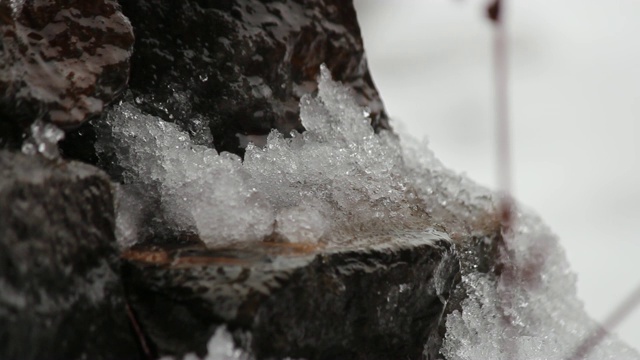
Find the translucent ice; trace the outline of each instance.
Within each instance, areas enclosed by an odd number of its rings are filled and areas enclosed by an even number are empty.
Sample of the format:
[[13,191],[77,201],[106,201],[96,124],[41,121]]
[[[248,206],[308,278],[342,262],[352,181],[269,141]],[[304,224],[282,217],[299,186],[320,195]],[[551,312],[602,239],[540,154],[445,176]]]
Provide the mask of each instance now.
[[37,119],[30,127],[29,136],[22,145],[22,152],[31,155],[38,153],[49,159],[54,159],[59,157],[59,153],[58,142],[64,138],[64,131],[59,128],[55,125]]
[[291,242],[317,241],[323,236],[327,226],[326,221],[320,211],[310,206],[302,205],[281,210],[276,217],[276,233]]
[[[201,358],[194,354],[189,354],[184,357],[183,360],[251,360],[254,358],[242,350],[235,347],[232,336],[223,325],[217,328],[215,334],[210,339],[207,345],[207,355]],[[159,360],[175,360],[175,358],[169,357],[164,357]]]
[[[126,195],[124,201],[134,201],[141,205],[153,206],[159,199],[159,207],[156,212],[165,214],[164,219],[169,222],[163,225],[187,230],[195,227],[202,238],[209,243],[223,243],[232,241],[261,239],[273,232],[274,212],[262,194],[251,188],[246,180],[250,176],[242,167],[239,156],[227,154],[218,155],[215,150],[196,144],[174,124],[165,122],[156,117],[143,114],[131,104],[123,103],[109,113],[99,129],[100,135],[95,145],[99,154],[106,158],[115,154],[123,184],[120,190]],[[126,224],[125,221],[132,221],[133,213],[119,218],[118,225],[119,234],[126,236],[119,241],[129,244],[137,240],[125,237],[137,234],[135,227],[140,224]],[[132,208],[135,204],[129,204],[123,209]]]

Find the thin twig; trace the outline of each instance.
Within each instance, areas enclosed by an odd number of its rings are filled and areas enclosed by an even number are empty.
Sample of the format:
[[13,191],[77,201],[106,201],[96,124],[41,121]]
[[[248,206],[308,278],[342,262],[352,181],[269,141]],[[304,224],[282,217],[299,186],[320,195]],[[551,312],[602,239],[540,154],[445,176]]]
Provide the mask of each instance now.
[[508,73],[509,75],[508,58],[509,54],[506,23],[505,18],[505,5],[506,1],[494,0],[487,10],[488,17],[492,20],[495,27],[493,34],[494,83],[497,139],[497,170],[498,188],[502,195],[500,206],[500,216],[505,232],[510,230],[512,222],[513,203],[511,195],[512,191],[511,139],[510,134]]
[[[504,235],[509,233],[513,225],[514,205],[512,194],[512,177],[510,123],[509,119],[508,56],[508,46],[507,31],[505,21],[505,1],[493,0],[487,10],[487,14],[495,26],[493,34],[494,81],[495,101],[497,124],[497,174],[499,191],[503,194],[499,206],[500,218]],[[609,331],[619,325],[640,303],[640,284],[630,296],[617,307],[607,319],[574,350],[568,360],[581,360],[586,358],[589,354],[605,337]],[[509,348],[507,344],[503,344],[504,351],[514,350]],[[504,238],[502,245],[508,251],[508,245]],[[509,271],[509,267],[505,267],[505,271]]]
[[622,321],[628,317],[631,313],[640,303],[640,283],[633,292],[620,304],[613,311],[597,329],[595,330],[573,351],[571,356],[566,359],[571,360],[578,360],[585,359],[605,337],[608,333],[610,331],[619,325]]
[[150,348],[147,343],[146,338],[128,302],[125,302],[126,311],[129,318],[131,324],[135,332],[143,352],[147,359],[152,360],[154,359]]
[[[497,245],[501,247],[502,277],[506,280],[513,279],[515,275],[509,259],[510,248],[508,242],[508,237],[512,231],[513,220],[512,181],[511,150],[509,114],[508,61],[509,52],[508,47],[507,29],[505,19],[505,1],[499,0],[494,0],[487,9],[487,15],[494,25],[493,38],[493,55],[494,85],[496,120],[496,132],[497,142],[496,153],[497,165],[496,163],[498,186],[501,196],[499,208],[502,236],[502,241]],[[500,343],[504,354],[506,354],[511,358],[515,358],[517,352],[507,335]],[[512,319],[505,312],[503,319],[506,329],[506,334],[515,332],[512,323]],[[512,302],[512,295],[503,291],[500,295],[500,303],[507,304]]]

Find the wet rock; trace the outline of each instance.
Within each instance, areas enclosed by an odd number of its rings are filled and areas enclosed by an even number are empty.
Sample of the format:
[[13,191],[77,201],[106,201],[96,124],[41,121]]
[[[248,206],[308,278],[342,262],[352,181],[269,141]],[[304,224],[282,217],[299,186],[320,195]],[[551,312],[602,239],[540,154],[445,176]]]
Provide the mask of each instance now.
[[102,172],[90,166],[73,162],[52,162],[42,158],[0,151],[0,359],[137,359],[138,353],[126,316],[124,298],[116,267],[118,262],[114,236],[114,221],[113,204],[109,180]]
[[197,143],[213,146],[218,150],[241,154],[249,141],[262,145],[271,129],[275,128],[287,135],[293,130],[302,131],[298,106],[301,95],[316,91],[320,63],[326,63],[334,77],[352,88],[360,104],[369,107],[373,126],[377,129],[389,127],[383,106],[368,69],[354,7],[350,0],[286,0],[274,1],[246,0],[211,1],[132,0],[122,2],[123,11],[134,26],[136,37],[130,85],[133,99],[144,112],[178,123]]
[[110,0],[87,0],[57,1],[30,0],[26,1],[0,1],[0,32],[2,40],[0,44],[0,147],[19,147],[22,134],[34,120],[41,119],[67,129],[75,127],[90,117],[99,114],[108,103],[125,88],[129,73],[129,62],[134,41],[131,25],[122,14],[116,1]]
[[237,344],[252,352],[259,359],[269,358],[344,359],[436,358],[438,349],[425,349],[425,342],[438,335],[438,326],[444,321],[443,312],[458,269],[458,260],[445,233],[428,231],[412,234],[359,238],[357,244],[325,247],[311,244],[254,243],[214,249],[194,246],[173,248],[141,247],[125,252],[125,287],[142,326],[160,355],[179,355],[192,351],[204,354],[207,341],[214,333],[218,325],[225,324],[233,333]]
[[[459,268],[454,280],[454,286],[450,289],[447,303],[444,312],[444,319],[455,311],[462,311],[462,302],[468,297],[467,290],[462,282],[462,277],[480,273],[487,274],[500,274],[500,259],[501,247],[504,242],[502,236],[504,229],[498,209],[492,206],[491,198],[477,195],[472,203],[462,192],[445,193],[446,202],[433,201],[429,209],[433,226],[439,230],[448,233],[455,245],[455,252],[459,262]],[[446,321],[442,321],[439,326],[438,336],[432,336],[426,341],[425,348],[427,353],[440,355],[428,359],[445,359],[440,352],[446,332]],[[472,183],[467,183],[466,186],[477,194],[482,194],[489,191]],[[429,175],[421,174],[421,178],[428,179]],[[449,178],[450,184],[454,182]]]
[[[503,242],[502,235],[499,226],[493,231],[479,231],[465,239],[461,241],[456,242],[456,253],[459,259],[460,268],[454,280],[455,284],[451,289],[449,298],[444,311],[446,317],[455,311],[462,312],[462,303],[468,296],[467,291],[461,281],[463,276],[468,276],[475,273],[490,274],[500,274],[500,270],[499,257],[500,247]],[[439,325],[438,336],[433,336],[429,338],[425,346],[430,353],[439,354],[446,334],[446,321],[442,321]],[[432,359],[443,359],[442,354],[437,357]]]

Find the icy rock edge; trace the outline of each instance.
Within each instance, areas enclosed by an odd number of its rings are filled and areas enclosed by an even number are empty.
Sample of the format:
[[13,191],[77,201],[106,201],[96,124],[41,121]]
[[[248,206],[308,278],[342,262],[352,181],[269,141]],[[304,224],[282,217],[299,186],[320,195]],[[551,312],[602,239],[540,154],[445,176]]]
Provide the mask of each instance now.
[[[423,229],[440,223],[455,241],[470,238],[475,228],[491,220],[497,197],[492,192],[445,168],[424,143],[419,143],[406,136],[401,140],[386,131],[374,135],[366,110],[358,106],[347,89],[332,80],[328,70],[322,66],[318,96],[304,96],[300,102],[302,122],[307,131],[302,134],[293,131],[287,139],[275,131],[269,135],[265,148],[248,145],[244,161],[235,155],[216,151],[197,144],[175,125],[139,111],[135,104],[124,102],[114,107],[99,125],[96,147],[103,160],[115,155],[122,180],[117,232],[122,246],[135,243],[141,225],[135,216],[159,199],[160,207],[154,210],[166,214],[176,229],[196,232],[210,247],[237,241],[272,239],[284,241],[321,241],[334,245],[351,234]],[[500,256],[504,268],[502,272],[482,273],[467,265],[461,284],[467,295],[461,311],[455,311],[447,317],[447,330],[441,353],[448,359],[564,359],[596,325],[586,314],[575,294],[575,280],[556,237],[532,213],[519,211],[511,234],[503,234],[505,245]],[[610,336],[590,354],[590,359],[640,359],[638,353]],[[235,350],[227,333],[220,329],[210,342],[208,359],[240,359],[249,356]]]
[[[526,210],[520,210],[517,214],[511,231],[503,235],[505,245],[499,256],[504,265],[499,275],[469,271],[463,273],[461,286],[466,290],[467,297],[462,303],[462,311],[455,311],[447,316],[445,338],[441,352],[449,360],[495,359],[558,360],[572,359],[577,348],[600,326],[587,315],[580,300],[576,296],[576,276],[571,271],[565,255],[556,237],[537,216]],[[620,341],[615,335],[609,334],[588,353],[584,360],[627,359],[640,359],[640,354]]]
[[[195,354],[191,353],[184,356],[183,360],[254,360],[254,358],[249,354],[235,346],[231,333],[227,330],[225,326],[222,326],[217,328],[214,334],[208,342],[207,345],[207,354],[202,359]],[[161,360],[175,360],[175,358],[168,356],[158,359]]]

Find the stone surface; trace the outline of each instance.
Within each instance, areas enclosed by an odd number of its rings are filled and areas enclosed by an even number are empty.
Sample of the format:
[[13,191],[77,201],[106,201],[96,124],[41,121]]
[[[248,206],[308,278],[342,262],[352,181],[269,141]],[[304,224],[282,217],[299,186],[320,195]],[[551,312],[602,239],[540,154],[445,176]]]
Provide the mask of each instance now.
[[0,358],[9,360],[44,359],[138,359],[138,351],[126,316],[124,298],[117,271],[118,258],[115,245],[113,203],[109,179],[100,171],[90,166],[73,162],[52,162],[41,158],[0,151]]
[[170,249],[157,247],[135,248],[123,253],[127,263],[124,275],[125,287],[142,326],[160,355],[180,355],[192,351],[204,354],[206,344],[218,325],[225,323],[239,345],[251,351],[259,359],[269,358],[344,359],[436,358],[437,349],[425,349],[425,342],[438,335],[438,326],[444,320],[443,311],[458,270],[458,263],[452,244],[443,232],[426,231],[404,234],[392,234],[362,239],[352,245],[326,247],[316,244],[255,243],[211,249],[195,246]]
[[[451,289],[449,298],[444,311],[446,317],[455,311],[462,311],[462,303],[468,296],[467,289],[461,282],[463,276],[467,276],[474,273],[487,274],[500,274],[501,268],[499,252],[503,239],[500,231],[499,224],[495,224],[495,231],[487,231],[486,227],[483,231],[476,231],[473,235],[461,241],[456,241],[456,253],[459,259],[460,267],[455,279],[456,285]],[[434,336],[429,339],[426,345],[430,352],[440,354],[442,347],[443,340],[446,334],[446,321],[442,321],[439,325],[439,336]],[[445,359],[441,354],[436,359]],[[478,230],[483,228],[476,224]]]
[[[335,78],[353,89],[359,103],[369,107],[374,129],[389,128],[383,106],[368,69],[354,7],[350,0],[290,0],[270,1],[248,0],[210,1],[132,0],[122,2],[123,11],[133,24],[137,40],[133,56],[130,86],[133,97],[142,111],[180,125],[198,143],[215,147],[219,151],[229,151],[240,155],[249,140],[261,145],[271,129],[275,128],[287,135],[294,129],[302,132],[298,104],[301,96],[316,90],[320,63],[326,63]],[[213,136],[213,145],[210,138],[201,134],[209,131]]]
[[99,114],[108,103],[125,88],[129,73],[129,62],[134,41],[131,25],[122,14],[116,1],[110,0],[76,0],[63,2],[39,0],[0,2],[0,32],[2,40],[0,44],[0,147],[18,147],[23,134],[34,120],[42,119],[64,128],[75,127],[90,117]]

